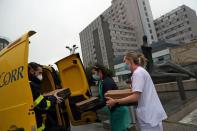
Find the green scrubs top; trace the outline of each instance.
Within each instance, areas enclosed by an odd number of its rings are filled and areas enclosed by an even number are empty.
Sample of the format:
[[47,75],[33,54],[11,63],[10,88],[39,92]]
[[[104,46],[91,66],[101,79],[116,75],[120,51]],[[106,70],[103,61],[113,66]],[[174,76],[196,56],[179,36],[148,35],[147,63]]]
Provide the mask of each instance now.
[[[129,112],[128,107],[124,106],[115,107],[111,112],[107,106],[106,105],[103,109],[103,111],[108,113],[110,117],[110,123],[111,131],[127,131],[127,128],[129,128],[131,123],[131,116]],[[104,95],[103,91],[104,89],[102,88],[106,86],[102,84],[108,83],[105,85],[109,86],[112,85],[112,86],[116,83],[113,80],[113,79],[107,77],[103,80],[104,82],[101,81],[101,79],[98,83],[99,89],[99,98],[103,100],[104,100]],[[108,86],[107,88],[109,88]]]

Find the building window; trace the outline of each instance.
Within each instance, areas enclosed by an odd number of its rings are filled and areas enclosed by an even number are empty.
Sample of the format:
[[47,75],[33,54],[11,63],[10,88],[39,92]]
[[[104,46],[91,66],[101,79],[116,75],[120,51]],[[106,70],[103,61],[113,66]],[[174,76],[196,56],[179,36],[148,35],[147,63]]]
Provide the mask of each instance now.
[[148,16],[148,13],[146,11],[145,15]]
[[188,30],[191,31],[191,27],[189,27]]
[[145,6],[144,8],[145,12],[147,10]]
[[149,22],[149,18],[147,18],[147,22]]
[[159,57],[158,60],[159,62],[164,61],[164,58],[163,57]]
[[183,12],[184,11],[187,9],[183,8]]
[[179,21],[179,18],[177,18],[177,21]]
[[151,37],[152,41],[154,38],[152,34]]
[[189,21],[187,21],[187,24],[189,24]]
[[150,33],[152,33],[152,30],[150,30]]
[[185,18],[187,18],[188,17],[186,13]]
[[145,2],[143,0],[143,5],[145,5]]
[[152,25],[148,24],[148,27],[151,28],[151,26]]
[[170,56],[168,55],[163,55],[165,56],[161,56],[153,59],[154,63],[161,64],[165,62],[170,60]]
[[158,31],[158,28],[156,28],[156,31]]
[[191,34],[191,38],[193,38],[193,34]]

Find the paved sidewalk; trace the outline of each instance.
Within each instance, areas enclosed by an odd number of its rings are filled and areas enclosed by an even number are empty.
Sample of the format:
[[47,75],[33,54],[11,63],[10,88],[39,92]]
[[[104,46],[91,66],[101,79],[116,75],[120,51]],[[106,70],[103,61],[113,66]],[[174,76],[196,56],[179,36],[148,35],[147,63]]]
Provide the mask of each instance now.
[[183,123],[190,124],[197,125],[197,109],[196,109],[182,119],[180,122]]
[[95,124],[91,124],[79,126],[73,126],[71,127],[71,131],[108,131],[104,129],[102,124],[100,123],[93,123]]

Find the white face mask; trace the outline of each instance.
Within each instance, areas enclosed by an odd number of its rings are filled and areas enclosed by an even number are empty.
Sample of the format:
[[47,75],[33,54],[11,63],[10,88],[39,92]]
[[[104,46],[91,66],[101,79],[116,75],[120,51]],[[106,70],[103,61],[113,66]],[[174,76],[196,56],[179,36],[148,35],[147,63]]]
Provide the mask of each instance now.
[[43,76],[42,75],[38,75],[37,77],[41,82],[43,80]]

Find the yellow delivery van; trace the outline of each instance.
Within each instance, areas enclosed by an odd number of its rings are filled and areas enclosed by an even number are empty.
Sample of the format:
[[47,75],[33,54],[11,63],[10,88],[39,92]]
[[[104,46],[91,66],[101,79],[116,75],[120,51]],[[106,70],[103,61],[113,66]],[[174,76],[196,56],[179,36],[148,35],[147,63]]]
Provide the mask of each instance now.
[[[30,31],[9,45],[0,52],[0,131],[36,131],[37,129],[33,101],[33,99],[30,84],[28,78],[28,59],[29,43],[29,38],[37,32]],[[76,103],[86,100],[90,100],[90,92],[87,80],[81,60],[79,54],[73,54],[69,56],[62,59],[55,63],[58,68],[58,74],[52,67],[48,66],[44,66],[43,73],[43,79],[41,91],[43,93],[47,93],[57,89],[62,88],[69,89],[70,93],[67,98],[63,104],[57,104],[54,113],[55,114],[53,119],[58,123],[58,125],[67,127],[70,123],[75,126],[83,124],[92,123],[98,119],[94,110],[90,110],[82,111],[77,108]]]

